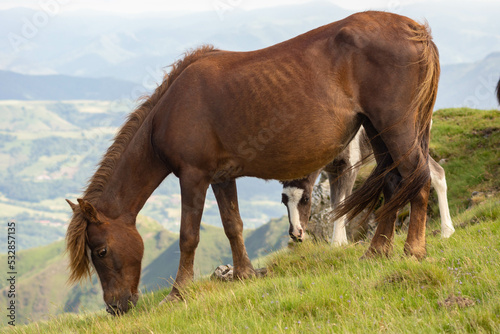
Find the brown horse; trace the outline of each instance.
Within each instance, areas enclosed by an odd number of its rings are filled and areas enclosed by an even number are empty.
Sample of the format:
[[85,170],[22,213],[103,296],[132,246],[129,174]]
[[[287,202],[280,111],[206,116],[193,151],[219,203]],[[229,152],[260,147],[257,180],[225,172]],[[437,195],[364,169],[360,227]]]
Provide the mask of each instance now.
[[[383,12],[363,12],[322,27],[268,48],[251,52],[228,52],[206,47],[195,50],[176,63],[161,85],[129,118],[106,153],[78,204],[70,203],[74,213],[66,237],[70,258],[71,282],[91,275],[91,262],[100,278],[108,311],[113,314],[125,312],[137,301],[143,244],[135,225],[136,216],[150,195],[166,176],[173,172],[179,179],[182,199],[180,238],[180,262],[174,285],[166,300],[182,299],[182,288],[193,279],[193,267],[206,191],[211,185],[216,197],[224,229],[231,245],[235,278],[246,278],[256,275],[244,246],[242,234],[243,224],[239,214],[235,178],[249,176],[265,179],[290,180],[302,178],[325,165],[348,144],[362,124],[374,139],[374,148],[383,158],[370,181],[378,187],[374,190],[363,188],[358,201],[347,201],[347,209],[365,205],[383,188],[384,179],[391,175],[400,178],[400,188],[386,205],[389,214],[410,200],[413,213],[405,251],[420,258],[425,255],[425,222],[429,185],[428,155],[429,129],[439,73],[438,53],[427,28],[405,17]],[[372,246],[375,252],[386,252],[386,239]]]

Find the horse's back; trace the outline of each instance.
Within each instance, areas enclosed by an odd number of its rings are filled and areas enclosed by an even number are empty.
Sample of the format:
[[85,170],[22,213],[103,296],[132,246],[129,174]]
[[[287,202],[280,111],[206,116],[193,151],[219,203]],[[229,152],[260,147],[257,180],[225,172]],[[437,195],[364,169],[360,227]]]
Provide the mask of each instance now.
[[[170,87],[155,117],[157,142],[167,154],[176,150],[178,164],[187,159],[190,164],[208,166],[212,169],[230,169],[233,176],[247,175],[265,178],[290,179],[301,177],[320,168],[341,152],[360,125],[366,104],[363,89],[373,91],[373,85],[379,87],[386,83],[381,77],[390,67],[399,62],[407,64],[412,58],[397,49],[409,41],[401,27],[414,24],[412,20],[393,14],[378,12],[367,12],[357,14],[298,36],[292,39],[261,50],[246,52],[219,51],[208,54],[186,68]],[[294,166],[283,170],[282,165]]]

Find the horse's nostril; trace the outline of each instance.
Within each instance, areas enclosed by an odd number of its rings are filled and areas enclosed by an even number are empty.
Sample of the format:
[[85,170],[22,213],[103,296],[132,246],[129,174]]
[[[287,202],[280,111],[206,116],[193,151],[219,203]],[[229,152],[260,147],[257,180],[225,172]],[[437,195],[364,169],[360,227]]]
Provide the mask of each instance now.
[[108,304],[106,308],[106,311],[110,314],[114,316],[121,314],[122,312],[118,305],[116,304]]
[[291,239],[295,242],[302,242],[302,237],[301,239],[302,234],[299,239],[298,237],[297,237],[291,233],[290,234]]

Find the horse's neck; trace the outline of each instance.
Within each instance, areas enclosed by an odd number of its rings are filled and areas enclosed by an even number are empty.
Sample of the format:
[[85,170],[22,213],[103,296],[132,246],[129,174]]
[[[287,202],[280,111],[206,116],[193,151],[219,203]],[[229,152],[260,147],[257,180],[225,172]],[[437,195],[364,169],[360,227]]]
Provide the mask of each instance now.
[[108,217],[113,218],[127,214],[136,216],[152,193],[169,173],[166,167],[156,155],[151,143],[151,127],[144,123],[137,132],[117,161],[114,169],[107,181],[99,201],[96,204],[97,208]]

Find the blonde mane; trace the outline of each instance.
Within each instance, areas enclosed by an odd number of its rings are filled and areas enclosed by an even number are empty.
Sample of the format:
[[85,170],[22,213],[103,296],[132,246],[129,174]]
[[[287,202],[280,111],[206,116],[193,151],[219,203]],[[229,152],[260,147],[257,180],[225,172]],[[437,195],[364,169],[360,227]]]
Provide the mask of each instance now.
[[[162,82],[155,90],[152,95],[143,98],[144,102],[133,112],[129,115],[127,120],[115,137],[113,143],[108,149],[98,166],[97,170],[94,175],[90,178],[86,191],[84,193],[83,198],[91,203],[96,203],[99,199],[108,180],[112,174],[118,160],[150,112],[159,101],[161,97],[165,94],[172,83],[180,74],[187,67],[210,52],[217,51],[212,45],[206,45],[190,51],[185,54],[183,58],[172,64],[170,73],[165,74]],[[76,207],[66,233],[66,250],[69,254],[69,265],[70,273],[69,282],[74,283],[91,276],[91,270],[88,251],[86,231],[87,229],[87,223],[80,209]]]

